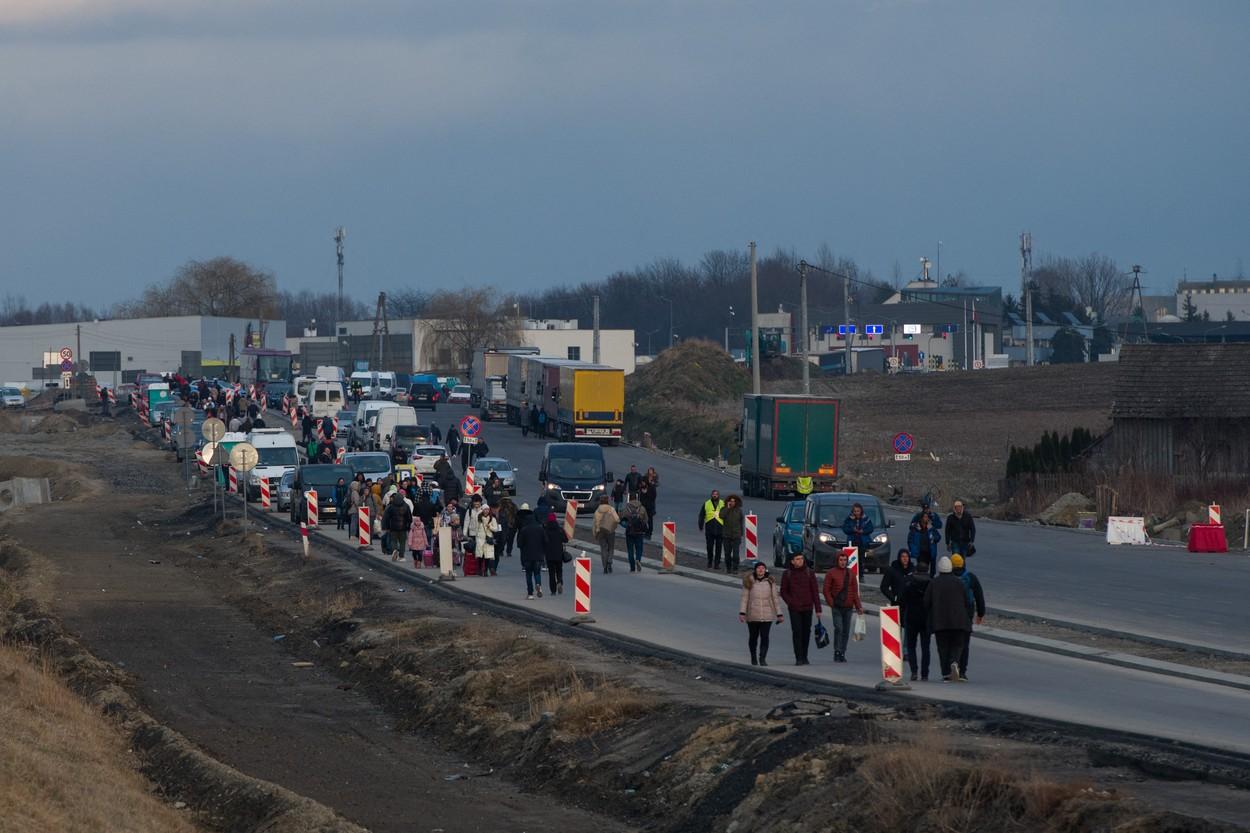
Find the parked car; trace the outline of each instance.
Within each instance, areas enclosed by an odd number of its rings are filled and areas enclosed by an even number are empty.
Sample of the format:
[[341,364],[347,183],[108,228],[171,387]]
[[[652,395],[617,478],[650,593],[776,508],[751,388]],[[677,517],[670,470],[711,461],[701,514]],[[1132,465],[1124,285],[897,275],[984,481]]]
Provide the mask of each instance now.
[[446,447],[442,445],[420,445],[412,450],[410,461],[416,471],[424,475],[434,473],[434,467],[441,456],[450,456]]
[[264,393],[266,401],[267,408],[276,409],[281,409],[283,396],[288,395],[292,400],[294,397],[294,392],[293,387],[290,383],[278,382],[270,382],[265,385]]
[[777,517],[773,535],[774,567],[784,568],[791,555],[803,552],[803,522],[806,500],[797,500],[789,503],[781,515]]
[[887,529],[894,524],[887,521],[880,501],[872,495],[844,492],[827,492],[808,496],[805,502],[803,526],[803,552],[818,571],[835,565],[837,556],[846,544],[846,536],[843,530],[843,523],[850,514],[852,505],[858,502],[863,506],[865,515],[874,524],[873,545],[866,553],[860,552],[861,574],[875,570],[880,572],[888,568],[891,558],[891,549]]
[[176,423],[172,425],[170,443],[172,449],[175,453],[177,462],[183,462],[183,448],[189,457],[194,458],[195,452],[203,446],[205,442],[202,432],[202,427],[206,416],[203,411],[198,409],[193,412],[192,421],[188,429],[190,438],[184,445],[181,439],[181,434],[183,430],[180,425]]
[[451,389],[447,399],[448,404],[458,404],[469,405],[471,402],[471,387],[467,385],[457,385]]
[[516,470],[507,459],[499,457],[480,457],[474,463],[478,484],[484,484],[492,471],[498,475],[504,487],[505,492],[510,495],[516,495],[516,489],[515,480]]
[[291,492],[290,519],[293,523],[298,523],[305,517],[304,496],[307,489],[315,489],[318,494],[318,507],[319,523],[323,525],[336,518],[337,511],[333,499],[334,489],[339,477],[349,484],[355,474],[349,466],[336,464],[314,464],[302,466],[296,470]]
[[0,400],[2,400],[4,408],[21,408],[25,406],[25,400],[19,388],[13,387],[4,387],[0,389]]
[[295,480],[295,471],[291,470],[283,473],[278,485],[276,498],[278,511],[288,511],[291,506],[294,478]]
[[429,382],[414,382],[409,387],[405,403],[414,408],[423,408],[435,411],[439,397],[437,388]]
[[363,473],[367,479],[376,481],[386,477],[393,472],[391,454],[384,452],[367,452],[349,452],[344,455],[343,464],[351,469],[353,478],[357,473]]

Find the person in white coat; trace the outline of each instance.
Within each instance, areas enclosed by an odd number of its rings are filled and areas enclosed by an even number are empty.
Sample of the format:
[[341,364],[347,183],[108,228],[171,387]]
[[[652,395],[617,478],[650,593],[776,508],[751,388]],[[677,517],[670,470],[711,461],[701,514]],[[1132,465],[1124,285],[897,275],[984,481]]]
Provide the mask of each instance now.
[[766,657],[769,646],[769,633],[773,622],[781,623],[784,618],[782,611],[778,585],[769,573],[765,563],[757,561],[753,571],[744,577],[740,601],[739,621],[748,624],[748,643],[752,665],[767,666]]
[[475,554],[477,558],[479,575],[497,575],[497,560],[496,555],[498,544],[497,537],[501,531],[501,526],[491,507],[483,505],[478,513],[475,526]]

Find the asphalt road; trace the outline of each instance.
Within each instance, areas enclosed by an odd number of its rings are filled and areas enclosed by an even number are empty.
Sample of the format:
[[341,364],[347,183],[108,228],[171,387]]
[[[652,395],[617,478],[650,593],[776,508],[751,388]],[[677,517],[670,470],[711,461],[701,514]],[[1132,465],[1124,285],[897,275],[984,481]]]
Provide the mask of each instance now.
[[[943,683],[934,645],[930,681],[913,683],[913,689],[898,696],[966,703],[1250,754],[1250,723],[1243,718],[1250,709],[1249,691],[1108,665],[974,639],[969,662],[969,683]],[[594,567],[591,578],[593,627],[718,661],[747,663],[746,627],[738,622],[739,590],[719,584],[650,570],[632,574],[622,568],[607,576]],[[881,680],[879,621],[870,616],[867,640],[849,643],[847,664],[833,665],[831,649],[811,649],[812,666],[794,667],[788,623],[773,627],[769,663],[776,670],[868,688]],[[573,616],[574,564],[565,565],[565,593],[527,601],[518,557],[502,560],[496,578],[459,577],[454,589],[523,606],[562,620]],[[371,553],[380,560],[384,559],[376,542]],[[321,529],[321,535],[336,536],[334,529]]]
[[[1250,631],[1244,627],[1243,595],[1250,587],[1250,558],[1240,551],[1219,555],[1193,555],[1176,546],[1108,546],[1100,535],[1067,529],[983,520],[978,522],[977,553],[970,564],[983,583],[990,606],[1141,635],[1250,653]],[[712,468],[653,451],[624,446],[604,449],[612,474],[622,478],[633,462],[642,471],[654,465],[660,476],[658,513],[663,520],[676,520],[679,545],[700,550],[705,545],[695,523],[698,508],[714,487],[724,494],[738,490],[737,478]],[[541,491],[537,477],[544,441],[521,437],[519,429],[496,421],[487,423],[483,434],[493,455],[507,457],[517,468],[518,500],[535,501]],[[744,506],[759,515],[761,548],[770,551],[774,521],[788,502],[749,498]],[[906,528],[914,507],[886,512],[896,525],[889,531],[893,548],[905,545]],[[444,431],[470,409],[441,406],[431,419]]]

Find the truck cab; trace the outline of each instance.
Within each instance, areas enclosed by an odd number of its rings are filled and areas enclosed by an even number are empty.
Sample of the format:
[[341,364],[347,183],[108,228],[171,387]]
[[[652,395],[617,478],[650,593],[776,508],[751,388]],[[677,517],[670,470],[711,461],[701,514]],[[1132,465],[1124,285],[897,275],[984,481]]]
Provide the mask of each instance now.
[[258,450],[258,464],[248,473],[247,486],[248,499],[254,500],[259,498],[261,480],[267,480],[270,486],[271,494],[275,495],[284,473],[294,471],[299,462],[295,436],[279,428],[258,428],[247,434],[247,441]]

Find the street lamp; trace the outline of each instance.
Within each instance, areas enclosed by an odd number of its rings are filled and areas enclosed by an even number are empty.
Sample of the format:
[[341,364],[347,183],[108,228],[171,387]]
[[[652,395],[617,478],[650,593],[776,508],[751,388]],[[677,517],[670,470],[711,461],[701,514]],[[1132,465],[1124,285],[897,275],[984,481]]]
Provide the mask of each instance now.
[[734,306],[730,305],[728,311],[731,321],[731,325],[725,327],[725,351],[729,353],[729,331],[735,316]]
[[658,299],[667,302],[669,307],[669,347],[672,348],[674,344],[674,339],[675,335],[673,327],[673,300],[662,296],[657,296]]
[[647,332],[648,356],[654,356],[654,353],[652,351],[652,335],[657,332],[658,332],[660,328],[656,328]]

